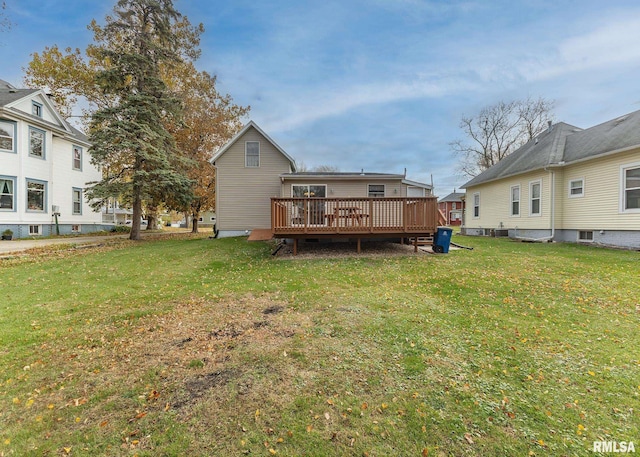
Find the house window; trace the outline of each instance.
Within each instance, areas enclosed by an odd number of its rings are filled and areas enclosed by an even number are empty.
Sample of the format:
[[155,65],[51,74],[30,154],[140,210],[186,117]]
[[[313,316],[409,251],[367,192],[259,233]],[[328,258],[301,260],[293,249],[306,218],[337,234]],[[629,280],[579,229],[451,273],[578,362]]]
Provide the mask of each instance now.
[[593,231],[579,231],[578,234],[578,241],[585,242],[593,242]]
[[384,197],[385,195],[385,187],[386,186],[382,185],[369,184],[368,187],[368,197],[373,198]]
[[456,210],[457,209],[457,205],[456,202],[452,202],[452,210]]
[[12,177],[0,176],[0,211],[15,211],[15,188],[16,178]]
[[16,123],[14,122],[4,120],[0,120],[0,150],[7,152],[16,152],[15,144],[16,130]]
[[474,193],[473,196],[473,218],[479,218],[480,206],[480,194],[478,193]]
[[42,235],[40,234],[42,233],[41,226],[39,225],[29,225],[29,235],[34,236]]
[[518,185],[516,186],[512,186],[510,191],[511,195],[511,216],[520,216],[520,186]]
[[584,196],[584,180],[585,179],[581,178],[579,179],[571,180],[569,183],[569,198],[582,197]]
[[46,182],[34,180],[27,179],[27,210],[35,212],[45,212],[45,207],[47,199],[47,187]]
[[260,143],[257,141],[249,141],[245,143],[245,167],[260,167]]
[[640,164],[634,164],[634,165],[621,168],[622,174],[622,190],[621,195],[622,199],[621,206],[622,211],[636,212],[640,211]]
[[34,101],[32,103],[32,114],[38,117],[42,117],[42,108],[43,110],[42,104],[41,104]]
[[29,155],[38,158],[45,159],[45,132],[41,130],[31,127],[29,127]]
[[72,214],[75,215],[81,215],[82,213],[82,190],[78,188],[73,188],[72,191]]
[[82,170],[82,162],[83,150],[81,147],[77,146],[73,146],[72,155],[73,153],[73,162],[72,166],[73,170],[83,171]]
[[80,233],[81,229],[81,226],[77,224],[75,224],[71,226],[71,231],[74,233]]
[[530,216],[541,216],[541,181],[530,182]]

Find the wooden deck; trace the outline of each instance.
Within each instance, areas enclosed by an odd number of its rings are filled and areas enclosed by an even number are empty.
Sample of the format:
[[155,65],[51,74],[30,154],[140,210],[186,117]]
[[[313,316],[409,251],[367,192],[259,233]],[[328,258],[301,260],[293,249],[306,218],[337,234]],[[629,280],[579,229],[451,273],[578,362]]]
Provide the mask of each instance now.
[[297,252],[297,239],[326,238],[351,238],[357,240],[359,252],[361,238],[419,238],[432,236],[437,230],[441,214],[437,209],[437,197],[352,198],[271,198],[271,230],[275,238],[292,238],[294,242],[294,253]]

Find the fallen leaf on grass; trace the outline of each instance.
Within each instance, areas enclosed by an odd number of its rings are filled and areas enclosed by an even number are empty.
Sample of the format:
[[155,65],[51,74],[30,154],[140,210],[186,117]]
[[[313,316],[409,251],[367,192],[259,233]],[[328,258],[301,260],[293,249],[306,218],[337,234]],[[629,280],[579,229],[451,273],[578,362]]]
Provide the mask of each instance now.
[[470,444],[474,444],[474,442],[470,434],[469,433],[465,433],[464,436],[465,440]]
[[429,452],[427,448],[424,448],[421,453],[422,457],[427,457]]

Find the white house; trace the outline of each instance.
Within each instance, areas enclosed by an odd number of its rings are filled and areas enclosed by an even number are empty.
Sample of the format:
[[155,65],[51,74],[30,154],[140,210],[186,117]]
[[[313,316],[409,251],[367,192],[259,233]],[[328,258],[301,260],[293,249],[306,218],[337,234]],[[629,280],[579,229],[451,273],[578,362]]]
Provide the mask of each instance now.
[[69,124],[59,115],[45,93],[35,89],[17,89],[7,82],[0,80],[0,232],[11,229],[15,238],[56,234],[58,229],[60,234],[83,233],[102,230],[102,220],[100,212],[93,211],[87,202],[84,193],[88,182],[101,180],[101,173],[89,160],[87,137]]

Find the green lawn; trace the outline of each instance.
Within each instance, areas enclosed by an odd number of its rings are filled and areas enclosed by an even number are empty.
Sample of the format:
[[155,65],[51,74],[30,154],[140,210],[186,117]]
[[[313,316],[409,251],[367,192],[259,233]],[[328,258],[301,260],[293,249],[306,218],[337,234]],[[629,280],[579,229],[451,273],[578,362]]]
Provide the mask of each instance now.
[[498,239],[454,237],[454,241],[476,248],[437,256],[422,254],[383,258],[363,256],[334,259],[273,259],[271,245],[236,239],[216,240],[178,236],[164,241],[125,242],[79,251],[56,250],[26,258],[0,261],[0,456],[240,456],[244,455],[319,456],[568,456],[591,455],[594,440],[633,442],[640,452],[640,253],[565,244],[527,244]]

